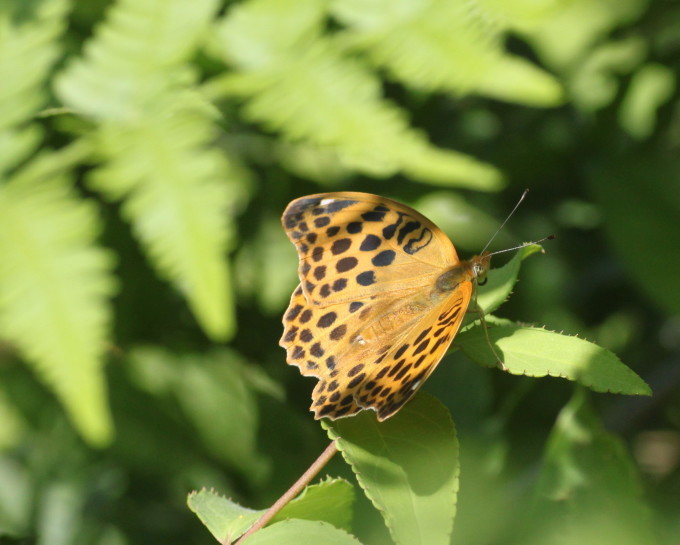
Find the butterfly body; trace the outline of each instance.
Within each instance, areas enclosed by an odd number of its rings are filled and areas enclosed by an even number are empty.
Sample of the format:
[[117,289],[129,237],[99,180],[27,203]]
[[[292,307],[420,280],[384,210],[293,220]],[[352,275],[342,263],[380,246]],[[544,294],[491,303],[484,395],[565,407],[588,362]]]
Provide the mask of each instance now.
[[484,278],[489,267],[490,255],[486,253],[461,262],[449,238],[429,220],[408,206],[380,196],[362,193],[343,192],[307,196],[291,202],[282,216],[283,227],[298,251],[300,284],[293,294],[284,318],[284,332],[280,343],[287,351],[287,363],[297,366],[303,375],[318,377],[319,381],[314,390],[312,409],[317,417],[338,418],[354,414],[363,409],[374,409],[380,421],[391,416],[408,401],[441,360],[459,328],[478,281]]
[[463,282],[469,282],[484,283],[490,264],[490,254],[486,252],[479,256],[475,256],[467,261],[460,262],[460,264],[441,274],[437,279],[435,286],[435,293],[444,296],[448,293],[455,290]]

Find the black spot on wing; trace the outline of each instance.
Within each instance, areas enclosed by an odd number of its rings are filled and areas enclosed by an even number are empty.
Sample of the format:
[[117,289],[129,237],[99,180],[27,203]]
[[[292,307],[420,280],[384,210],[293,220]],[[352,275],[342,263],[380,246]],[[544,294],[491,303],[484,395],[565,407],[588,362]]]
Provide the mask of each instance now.
[[374,271],[365,271],[356,276],[356,280],[359,285],[364,286],[368,286],[374,284],[376,281],[376,279]]
[[355,222],[348,223],[346,229],[348,233],[353,234],[357,234],[361,232],[363,226],[362,222],[357,221]]
[[338,255],[346,251],[350,248],[351,244],[351,239],[347,238],[342,238],[344,239],[339,239],[334,242],[331,247],[331,251],[334,255]]
[[354,268],[358,263],[358,258],[351,256],[339,259],[336,264],[336,268],[337,272],[342,273],[346,272]]
[[383,267],[384,266],[389,266],[394,260],[396,256],[396,252],[393,250],[384,250],[379,253],[372,258],[372,265],[377,266]]
[[362,302],[355,301],[355,302],[350,303],[349,309],[350,313],[356,312],[359,309],[365,304]]
[[360,248],[361,251],[372,251],[378,248],[381,243],[381,239],[377,236],[372,234],[368,234],[361,243]]

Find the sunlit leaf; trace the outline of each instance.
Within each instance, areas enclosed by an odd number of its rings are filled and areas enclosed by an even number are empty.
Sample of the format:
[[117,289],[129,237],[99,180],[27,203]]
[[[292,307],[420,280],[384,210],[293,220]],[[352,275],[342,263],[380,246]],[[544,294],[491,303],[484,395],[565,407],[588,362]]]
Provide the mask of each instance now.
[[[535,377],[549,376],[560,377],[575,381],[595,391],[639,395],[652,395],[649,386],[634,372],[620,361],[618,357],[604,348],[580,338],[563,335],[543,329],[505,323],[501,325],[489,325],[488,334],[495,349],[510,373]],[[458,335],[454,341],[468,357],[481,364],[490,367],[497,367],[498,364],[488,344],[482,326],[477,326]]]
[[291,519],[274,524],[259,531],[248,538],[248,545],[360,545],[359,541],[351,535],[324,522]]
[[111,312],[109,300],[114,291],[115,284],[112,274],[113,261],[110,253],[94,244],[101,226],[96,211],[91,203],[77,197],[65,179],[27,178],[0,186],[0,335],[16,344],[26,359],[61,400],[75,425],[89,442],[102,446],[110,440],[113,432],[106,397],[106,389],[103,371],[105,342],[108,337]]
[[396,415],[382,423],[378,422],[373,412],[365,411],[352,418],[321,422],[351,467],[365,493],[381,513],[397,545],[444,545],[449,543],[455,515],[459,473],[458,444],[453,423],[447,409],[433,397],[421,392]]
[[[308,486],[300,495],[285,506],[269,524],[273,527],[277,522],[294,519],[326,522],[329,528],[335,527],[349,531],[352,514],[351,507],[354,497],[352,487],[346,480],[329,478],[315,485]],[[223,542],[227,538],[235,540],[249,529],[267,510],[253,510],[245,508],[222,496],[213,491],[202,490],[190,494],[187,501],[190,508],[199,518],[217,540]]]

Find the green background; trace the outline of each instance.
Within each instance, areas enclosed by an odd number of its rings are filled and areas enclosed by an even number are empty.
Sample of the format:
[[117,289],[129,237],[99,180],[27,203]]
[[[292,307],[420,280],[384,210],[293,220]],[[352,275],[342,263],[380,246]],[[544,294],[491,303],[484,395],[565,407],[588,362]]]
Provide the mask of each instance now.
[[[278,221],[287,203],[302,195],[331,191],[368,191],[405,202],[430,218],[450,236],[462,258],[480,251],[527,187],[530,195],[491,246],[498,250],[555,233],[558,237],[524,262],[517,285],[498,316],[585,338],[614,352],[653,388],[652,398],[582,393],[566,379],[512,376],[474,364],[458,351],[449,353],[424,388],[451,409],[461,446],[461,486],[452,544],[551,543],[565,519],[544,504],[540,516],[525,516],[547,497],[559,507],[576,471],[580,485],[617,491],[617,475],[595,478],[603,460],[569,453],[579,440],[565,423],[564,408],[589,406],[580,417],[593,431],[603,425],[630,475],[621,486],[659,543],[676,544],[680,529],[680,126],[677,88],[680,4],[670,1],[422,2],[263,0],[222,5],[217,1],[22,2],[0,1],[0,270],[0,543],[79,544],[210,543],[214,540],[185,504],[189,491],[210,488],[258,510],[272,503],[326,447],[327,436],[308,411],[313,383],[285,364],[280,319],[296,281],[297,258]],[[365,544],[391,543],[383,522],[357,488],[352,533]],[[625,539],[588,516],[608,503],[591,494],[571,507],[568,528],[600,528],[599,544]],[[325,472],[354,480],[350,470],[337,456]],[[646,531],[632,532],[624,543],[649,543]]]

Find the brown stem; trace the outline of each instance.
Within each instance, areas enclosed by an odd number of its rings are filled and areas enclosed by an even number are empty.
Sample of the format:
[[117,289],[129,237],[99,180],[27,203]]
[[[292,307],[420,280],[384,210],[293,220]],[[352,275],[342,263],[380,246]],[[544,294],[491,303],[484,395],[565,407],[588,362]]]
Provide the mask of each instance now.
[[265,526],[284,506],[298,495],[304,488],[330,460],[337,452],[337,448],[333,440],[329,445],[301,476],[247,531],[233,544],[236,545],[242,544],[246,538]]

